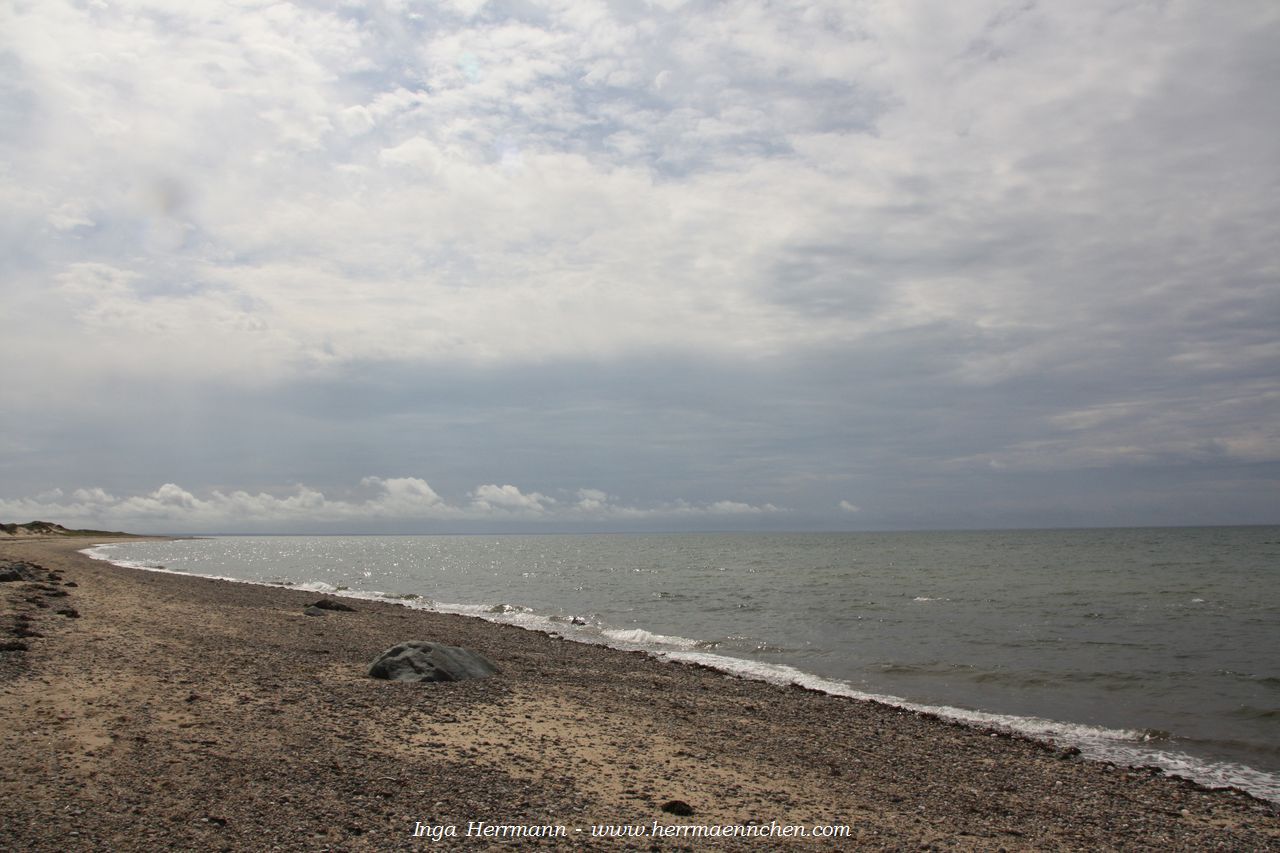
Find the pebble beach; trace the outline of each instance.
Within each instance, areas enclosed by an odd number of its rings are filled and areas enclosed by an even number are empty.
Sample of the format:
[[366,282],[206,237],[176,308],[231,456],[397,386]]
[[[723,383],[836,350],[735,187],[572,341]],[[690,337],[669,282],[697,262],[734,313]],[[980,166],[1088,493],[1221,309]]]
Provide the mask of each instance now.
[[[547,849],[975,849],[1280,849],[1278,807],[1235,790],[1208,790],[1161,773],[1082,760],[1071,750],[879,704],[775,685],[479,620],[366,600],[349,611],[306,612],[317,593],[122,568],[77,553],[95,542],[57,537],[0,541],[0,632],[0,850],[361,850],[541,847]],[[430,684],[379,681],[366,674],[379,652],[410,639],[474,648],[497,665],[499,674],[483,680]]]

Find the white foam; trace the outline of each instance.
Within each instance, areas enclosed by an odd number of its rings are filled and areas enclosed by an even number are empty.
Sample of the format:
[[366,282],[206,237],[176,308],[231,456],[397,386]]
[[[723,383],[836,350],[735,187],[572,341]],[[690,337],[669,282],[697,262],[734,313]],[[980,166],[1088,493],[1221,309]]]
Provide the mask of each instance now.
[[667,646],[682,649],[693,649],[699,645],[699,641],[683,637],[657,634],[641,629],[603,629],[600,634],[605,638],[613,643],[619,643],[638,646]]
[[304,582],[293,584],[293,588],[301,590],[311,591],[323,593],[334,593],[338,592],[335,586],[321,581],[312,581],[310,582]]
[[[114,558],[107,554],[105,550],[116,546],[109,544],[104,544],[85,549],[80,549],[79,553],[83,553],[93,559],[109,562],[117,566],[153,572],[197,577],[241,583],[255,583],[226,576],[194,573],[172,570],[162,566],[153,564]],[[276,585],[264,583],[262,585]]]
[[745,660],[702,652],[655,652],[662,659],[695,663],[735,675],[782,685],[792,684],[830,694],[880,703],[969,725],[1021,735],[1060,746],[1073,746],[1080,749],[1082,757],[1134,767],[1154,766],[1171,775],[1183,777],[1209,788],[1236,787],[1264,800],[1280,803],[1280,776],[1235,763],[1207,761],[1184,753],[1149,746],[1150,733],[1142,730],[1118,729],[1049,720],[1041,718],[1000,714],[953,707],[924,705],[893,696],[862,691],[845,682],[810,674],[787,665]]

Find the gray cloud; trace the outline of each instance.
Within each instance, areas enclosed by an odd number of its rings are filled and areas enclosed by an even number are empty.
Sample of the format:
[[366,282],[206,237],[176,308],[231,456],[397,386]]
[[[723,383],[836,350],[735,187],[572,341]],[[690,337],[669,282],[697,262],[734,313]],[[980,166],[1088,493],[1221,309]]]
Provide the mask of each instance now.
[[[621,496],[619,507],[787,506],[788,514],[720,513],[735,524],[917,526],[1274,521],[1280,453],[1277,235],[1280,109],[1273,97],[1280,17],[1263,1],[1221,7],[1117,2],[1068,6],[805,3],[458,3],[230,9],[219,4],[42,4],[5,11],[0,47],[0,244],[8,325],[0,347],[11,376],[0,423],[0,497],[12,511],[51,489],[105,488],[115,513],[172,482],[206,505],[243,491],[278,511],[300,482],[332,502],[367,475],[430,481],[457,508],[525,501],[520,524],[603,524],[564,512],[579,488]],[[329,522],[393,524],[352,511]],[[615,513],[610,525],[673,523]]]

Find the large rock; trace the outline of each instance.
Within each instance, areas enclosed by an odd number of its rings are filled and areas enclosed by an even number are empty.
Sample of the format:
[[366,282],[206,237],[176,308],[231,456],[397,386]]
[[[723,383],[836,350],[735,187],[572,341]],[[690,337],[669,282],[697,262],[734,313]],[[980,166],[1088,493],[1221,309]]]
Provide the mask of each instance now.
[[500,671],[495,665],[481,654],[468,649],[425,641],[408,641],[399,644],[382,653],[372,664],[368,673],[373,678],[411,682],[424,681],[435,682],[464,680],[488,677]]
[[320,599],[309,606],[311,607],[326,610],[340,612],[355,612],[354,608],[344,603],[331,599]]

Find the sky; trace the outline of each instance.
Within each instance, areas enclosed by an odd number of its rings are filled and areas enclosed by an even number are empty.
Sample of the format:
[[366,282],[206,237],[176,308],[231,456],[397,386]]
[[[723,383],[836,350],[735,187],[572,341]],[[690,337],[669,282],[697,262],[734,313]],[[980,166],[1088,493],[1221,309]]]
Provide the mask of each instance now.
[[1280,5],[1273,0],[1017,2],[677,0],[471,0],[271,3],[252,0],[7,0],[0,16],[0,519],[158,532],[477,532],[663,530],[847,530],[1280,523]]

